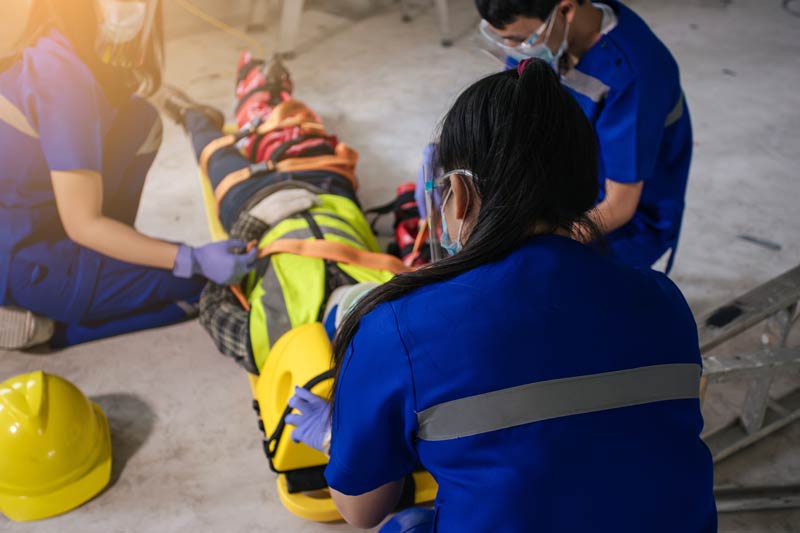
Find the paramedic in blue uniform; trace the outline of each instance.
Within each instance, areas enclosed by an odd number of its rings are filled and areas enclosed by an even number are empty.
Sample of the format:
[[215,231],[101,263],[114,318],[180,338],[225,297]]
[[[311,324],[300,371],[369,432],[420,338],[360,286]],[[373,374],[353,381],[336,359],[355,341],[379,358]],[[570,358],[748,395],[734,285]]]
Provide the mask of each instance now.
[[428,181],[429,219],[434,235],[441,226],[443,259],[371,290],[345,317],[334,343],[336,377],[332,405],[305,390],[298,389],[290,404],[298,411],[286,418],[294,426],[293,438],[331,454],[325,474],[338,509],[354,527],[375,527],[394,509],[405,477],[421,465],[440,484],[434,510],[414,509],[397,514],[382,531],[525,532],[716,532],[712,458],[700,435],[703,425],[698,392],[702,366],[693,316],[679,289],[660,271],[628,267],[579,242],[597,231],[588,215],[597,195],[597,149],[590,123],[548,64],[536,59],[476,82],[462,94],[444,119],[439,140],[442,176]]
[[196,248],[147,237],[133,228],[144,181],[161,142],[161,123],[156,109],[139,95],[153,92],[160,84],[163,44],[160,6],[158,0],[9,0],[7,7],[17,17],[16,34],[0,53],[0,157],[3,165],[0,198],[0,348],[21,348],[48,340],[56,323],[53,344],[61,346],[111,335],[181,321],[189,316],[207,277],[221,284],[234,279],[246,270],[253,257],[234,253],[239,243],[223,242]]
[[562,83],[578,102],[595,130],[599,144],[600,185],[597,209],[591,216],[607,237],[611,250],[619,259],[632,266],[649,267],[668,251],[667,273],[671,267],[679,237],[693,144],[690,117],[681,87],[678,66],[668,49],[637,14],[616,0],[600,0],[593,3],[588,0],[475,0],[482,18],[481,31],[489,48],[509,59],[509,66],[526,57],[538,57],[550,63],[560,74]]

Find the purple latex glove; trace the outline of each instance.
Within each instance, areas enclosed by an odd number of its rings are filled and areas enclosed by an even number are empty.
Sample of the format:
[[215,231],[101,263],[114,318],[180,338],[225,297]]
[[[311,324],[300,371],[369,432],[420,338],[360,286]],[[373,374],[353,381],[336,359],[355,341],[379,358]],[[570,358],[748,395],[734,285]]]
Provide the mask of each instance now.
[[433,168],[434,160],[437,156],[438,144],[430,143],[425,146],[423,151],[422,160],[418,175],[417,184],[415,190],[415,200],[420,213],[421,220],[427,218],[427,207],[425,201],[425,177],[433,175],[435,169]]
[[292,433],[291,437],[294,442],[301,442],[326,454],[329,452],[331,430],[330,403],[304,388],[295,386],[295,394],[288,402],[289,406],[300,412],[300,414],[292,413],[286,416],[285,422],[296,427]]
[[173,270],[174,276],[182,278],[189,278],[195,275],[202,275],[216,284],[227,285],[238,283],[244,275],[254,268],[257,258],[257,251],[254,247],[250,252],[240,253],[247,248],[244,242],[237,240],[225,240],[211,243],[194,248],[184,244],[180,245]]

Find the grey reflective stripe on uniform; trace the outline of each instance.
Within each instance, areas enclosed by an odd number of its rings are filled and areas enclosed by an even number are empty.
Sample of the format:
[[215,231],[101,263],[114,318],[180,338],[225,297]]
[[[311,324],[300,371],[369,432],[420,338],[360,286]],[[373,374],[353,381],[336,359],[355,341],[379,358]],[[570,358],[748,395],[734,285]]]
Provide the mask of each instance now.
[[[261,285],[264,292],[261,299],[266,319],[266,326],[270,347],[274,346],[278,339],[292,328],[287,306],[282,287],[274,267],[271,263],[263,275]],[[344,238],[353,243],[358,247],[365,246],[353,236],[340,229],[322,225],[318,225],[323,234],[333,234]],[[288,231],[277,239],[309,239],[314,237],[313,233],[310,228],[306,227]]]
[[676,104],[667,116],[665,120],[665,127],[668,127],[677,122],[683,116],[684,108],[684,96],[682,92]]
[[566,74],[562,76],[562,84],[581,94],[586,96],[594,102],[599,102],[605,98],[609,91],[609,86],[598,79],[594,77],[579,71],[573,68]]
[[538,382],[463,398],[434,406],[417,413],[419,439],[429,441],[438,441],[470,436],[545,420],[661,401],[698,398],[701,366],[696,364],[666,364]]
[[0,122],[4,122],[21,133],[29,136],[38,139],[39,135],[27,119],[23,112],[21,111],[8,100],[4,96],[0,95]]

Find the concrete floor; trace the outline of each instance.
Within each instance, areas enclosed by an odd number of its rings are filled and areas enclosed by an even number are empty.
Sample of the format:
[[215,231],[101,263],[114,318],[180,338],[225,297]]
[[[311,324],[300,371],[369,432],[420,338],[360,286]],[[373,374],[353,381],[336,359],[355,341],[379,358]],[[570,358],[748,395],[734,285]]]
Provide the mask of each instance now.
[[[217,352],[197,323],[188,324],[105,340],[51,354],[0,353],[0,379],[38,368],[70,378],[101,405],[111,421],[114,461],[113,484],[92,502],[66,515],[34,524],[17,525],[0,516],[0,532],[253,531],[346,531],[345,524],[323,525],[297,520],[278,503],[274,480],[263,457],[245,374]],[[796,173],[800,162],[800,19],[781,9],[781,2],[752,0],[641,0],[629,2],[668,44],[679,62],[695,129],[696,144],[681,246],[673,276],[698,314],[794,266],[800,259],[800,176]],[[470,0],[451,0],[456,43],[452,50],[439,47],[435,18],[423,1],[413,25],[401,24],[398,8],[387,1],[371,12],[351,11],[344,15],[320,0],[309,4],[297,57],[290,62],[299,97],[312,104],[341,138],[361,151],[362,198],[367,206],[390,199],[397,184],[414,179],[420,150],[459,90],[497,66],[474,49],[470,38],[476,16]],[[188,142],[178,128],[167,125],[164,145],[146,187],[137,223],[138,229],[156,236],[198,244],[209,240]],[[167,81],[183,87],[199,99],[231,111],[234,68],[240,43],[227,35],[206,29],[171,5]],[[800,481],[800,425],[796,424],[717,467],[718,482]],[[800,531],[800,510],[721,516],[720,530],[734,532]],[[708,426],[725,421],[741,398],[741,385],[711,392],[705,407]],[[237,23],[246,9],[244,0],[204,0],[201,4]],[[736,238],[745,233],[781,244],[781,251],[771,251]],[[267,44],[274,42],[272,31],[261,37]],[[781,386],[798,384],[789,378]]]

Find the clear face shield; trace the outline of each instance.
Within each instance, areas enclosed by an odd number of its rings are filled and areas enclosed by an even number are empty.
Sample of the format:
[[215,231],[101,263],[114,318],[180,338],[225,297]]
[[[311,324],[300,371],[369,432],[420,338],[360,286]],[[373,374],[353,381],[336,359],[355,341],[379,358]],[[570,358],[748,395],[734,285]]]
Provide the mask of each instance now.
[[524,59],[540,57],[542,50],[547,45],[543,42],[536,44],[544,34],[546,42],[552,27],[551,23],[557,9],[554,9],[542,25],[526,39],[515,44],[500,36],[486,20],[482,20],[479,24],[479,31],[478,44],[480,49],[502,63],[508,68],[512,68]]
[[112,66],[124,68],[136,68],[142,66],[145,60],[148,48],[153,31],[159,0],[97,0],[99,27],[96,48],[100,58],[103,62]]
[[466,177],[475,180],[475,176],[471,171],[463,169],[456,169],[439,176],[425,175],[425,200],[429,233],[429,243],[431,251],[431,261],[435,262],[455,253],[461,248],[461,226],[457,228],[455,242],[451,239],[443,212],[446,204],[452,199],[451,184],[451,177],[457,175]]

